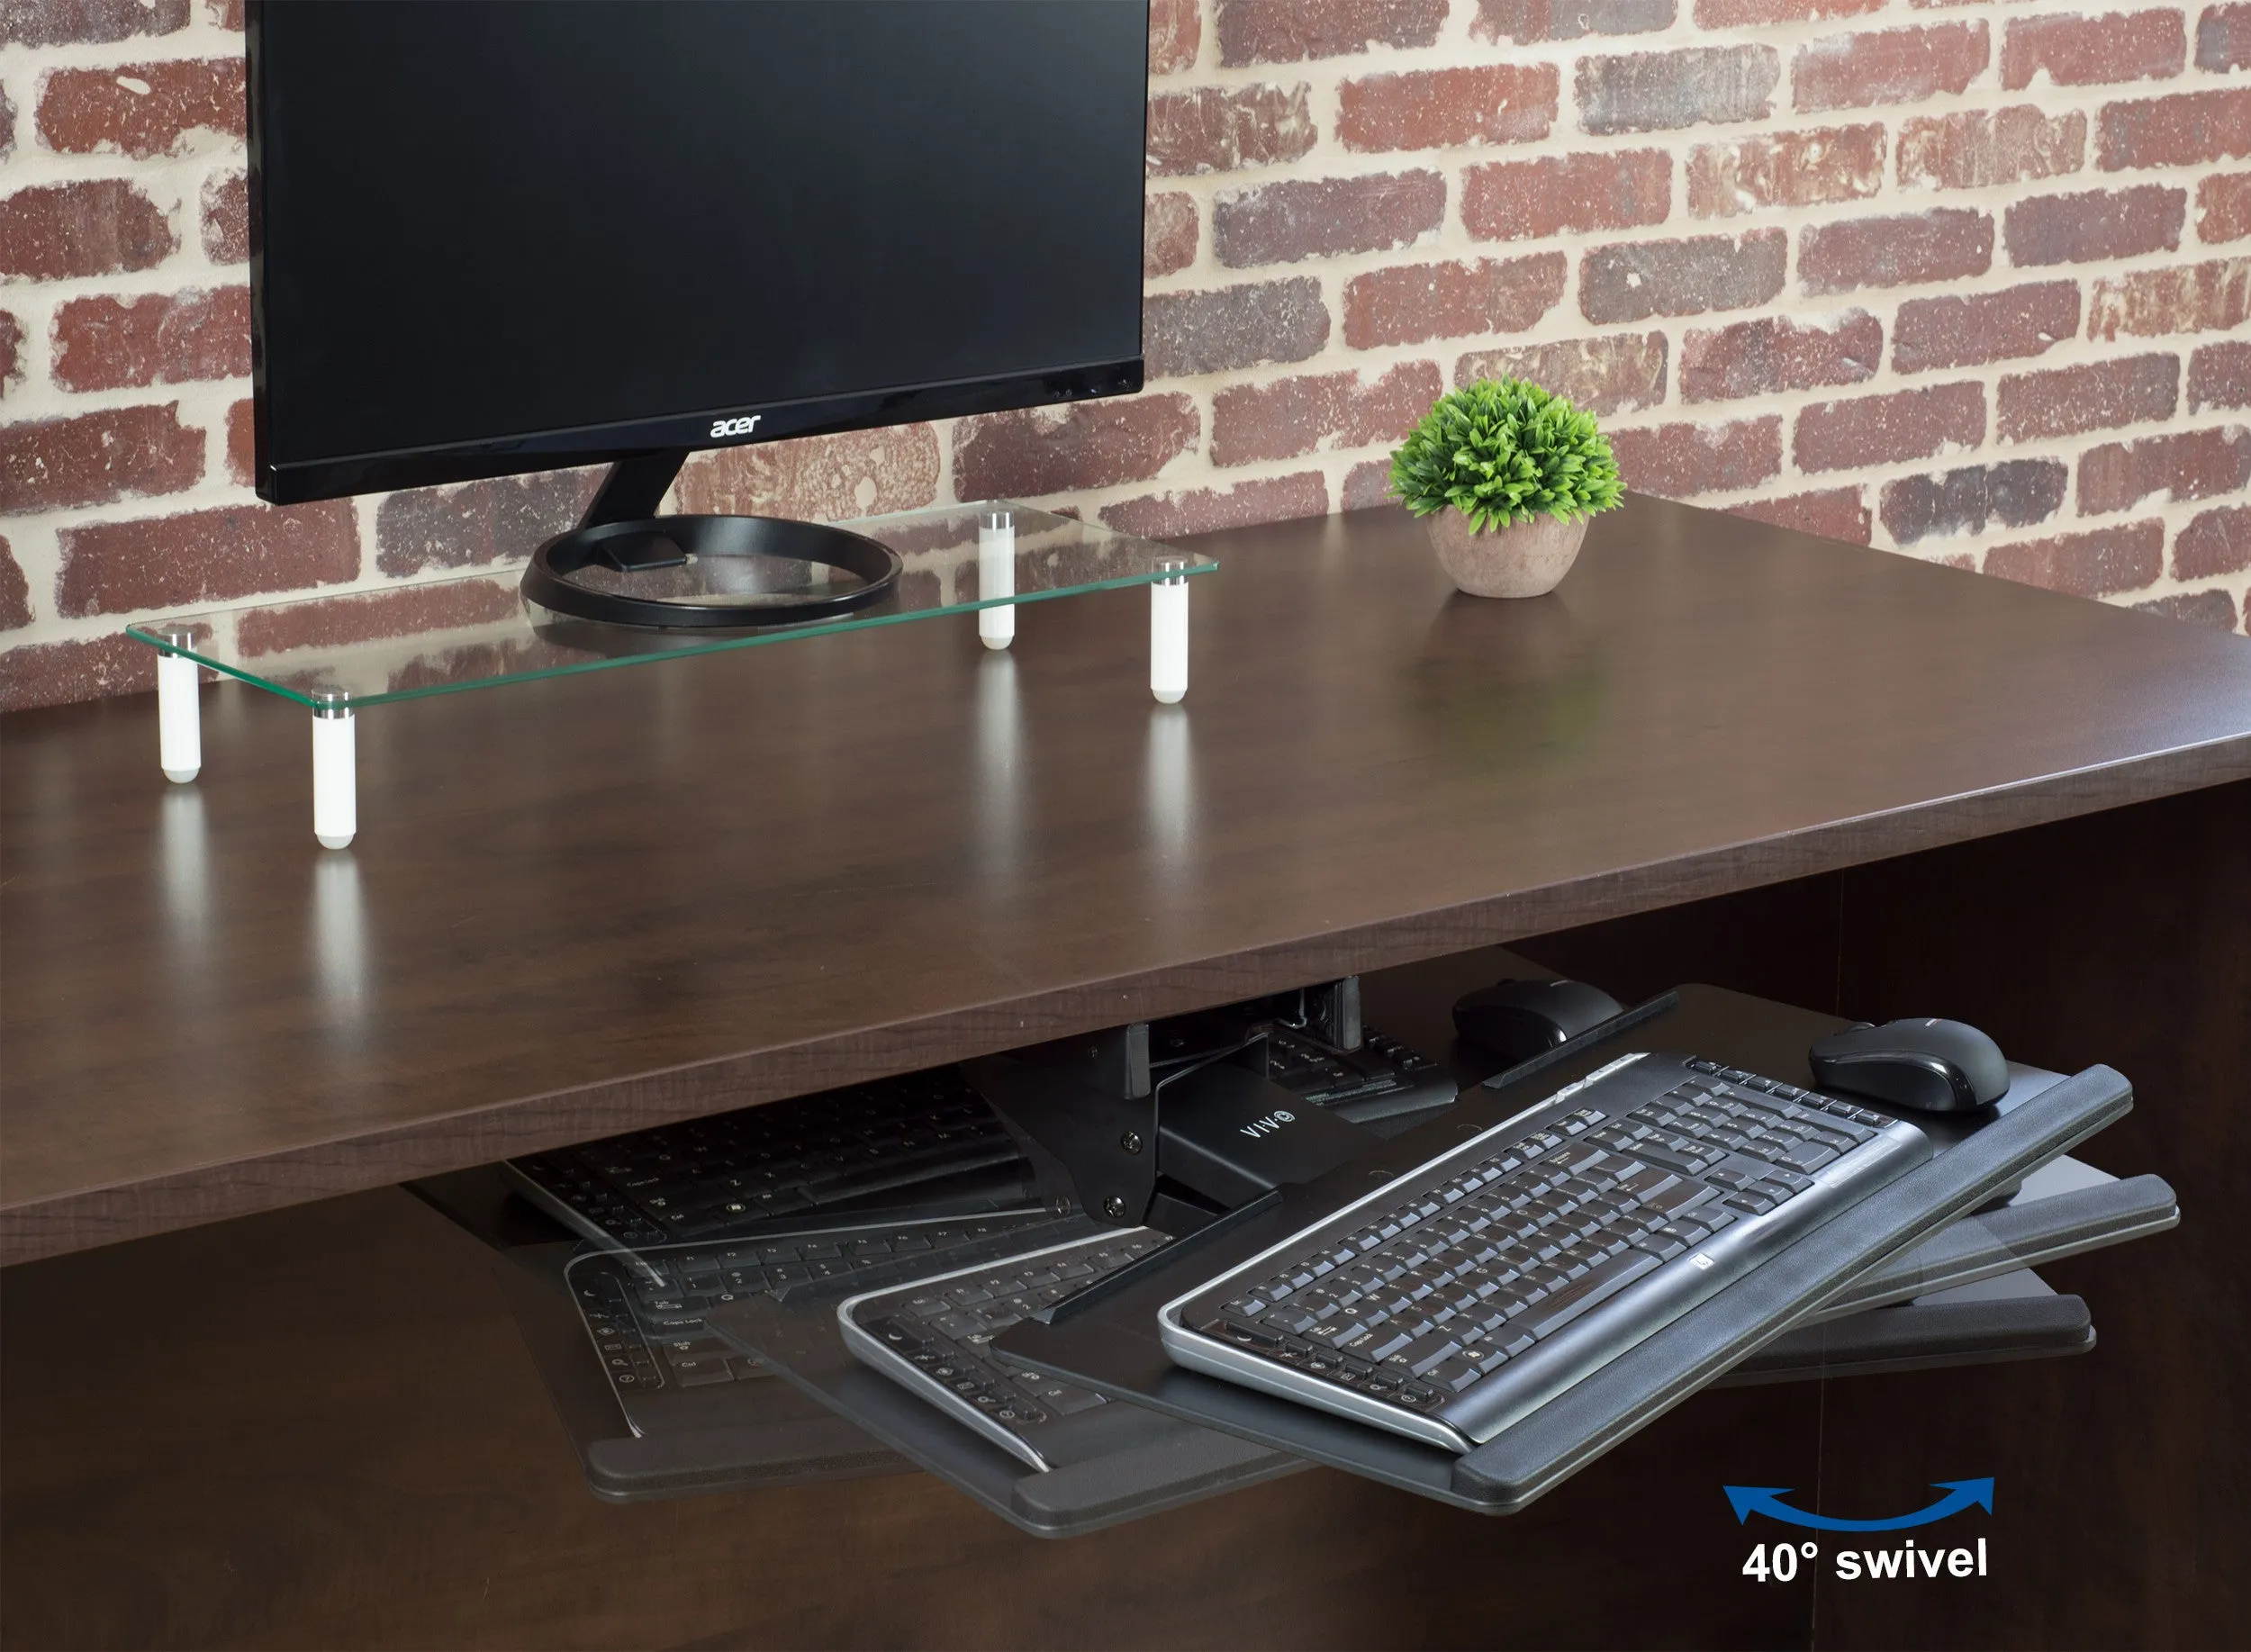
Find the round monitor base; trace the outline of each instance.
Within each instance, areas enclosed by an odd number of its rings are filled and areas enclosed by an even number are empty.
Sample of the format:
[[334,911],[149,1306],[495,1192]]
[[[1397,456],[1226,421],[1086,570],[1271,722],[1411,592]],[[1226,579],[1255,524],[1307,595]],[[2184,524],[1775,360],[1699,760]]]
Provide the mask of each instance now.
[[[835,617],[869,607],[892,593],[902,567],[898,555],[872,537],[827,525],[764,517],[699,515],[656,517],[608,523],[564,534],[538,547],[525,573],[521,587],[525,599],[556,613],[599,623],[648,628],[753,629]],[[863,582],[840,593],[816,592],[755,603],[637,595],[592,589],[570,576],[596,566],[617,574],[640,573],[727,558],[767,558],[839,567]]]

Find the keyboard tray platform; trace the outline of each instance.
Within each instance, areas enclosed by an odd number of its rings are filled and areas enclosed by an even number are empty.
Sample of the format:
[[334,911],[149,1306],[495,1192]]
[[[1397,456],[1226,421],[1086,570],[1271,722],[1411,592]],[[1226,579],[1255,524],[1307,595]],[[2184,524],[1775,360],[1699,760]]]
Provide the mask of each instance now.
[[[2019,1068],[2016,1084],[1990,1120],[1945,1121],[1930,1131],[1943,1151],[1478,1449],[1460,1457],[1172,1365],[1156,1334],[1161,1304],[1356,1197],[1371,1183],[1410,1169],[1632,1049],[1690,1051],[1795,1083],[1811,1083],[1804,1052],[1842,1022],[1712,988],[1684,987],[1675,1007],[1529,1073],[1523,1068],[1487,1087],[1467,1091],[1452,1111],[1234,1223],[1170,1268],[1163,1251],[1060,1309],[1049,1323],[1024,1322],[1000,1337],[998,1350],[1024,1363],[1111,1395],[1481,1513],[1514,1513],[1653,1419],[1816,1315],[1825,1302],[1963,1215],[1984,1207],[2130,1108],[2131,1088],[2112,1070],[2098,1067],[2069,1079]],[[1994,1311],[1996,1320],[2054,1314],[2051,1324],[2017,1327],[2060,1354],[2087,1346],[2083,1305]],[[2026,1357],[2025,1338],[2003,1332],[2002,1357]],[[1834,1341],[1843,1322],[1824,1328]]]

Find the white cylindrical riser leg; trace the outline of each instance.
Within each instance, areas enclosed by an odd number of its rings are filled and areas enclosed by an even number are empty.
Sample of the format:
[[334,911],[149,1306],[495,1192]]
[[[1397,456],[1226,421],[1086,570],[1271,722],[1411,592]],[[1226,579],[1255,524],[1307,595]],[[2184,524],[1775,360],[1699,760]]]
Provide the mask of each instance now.
[[183,784],[195,780],[201,766],[199,688],[195,661],[179,654],[160,653],[157,665],[159,702],[160,767],[169,781]]
[[317,715],[312,718],[313,760],[313,805],[315,835],[323,847],[342,849],[351,843],[357,831],[356,718],[348,710],[340,714]]
[[[1015,595],[1015,538],[1012,520],[981,522],[979,533],[979,595],[982,600]],[[1016,610],[1013,605],[980,609],[978,618],[979,636],[988,650],[1008,649],[1016,632]]]
[[1189,686],[1189,583],[1183,577],[1151,584],[1151,691],[1159,703],[1175,704],[1184,697]]

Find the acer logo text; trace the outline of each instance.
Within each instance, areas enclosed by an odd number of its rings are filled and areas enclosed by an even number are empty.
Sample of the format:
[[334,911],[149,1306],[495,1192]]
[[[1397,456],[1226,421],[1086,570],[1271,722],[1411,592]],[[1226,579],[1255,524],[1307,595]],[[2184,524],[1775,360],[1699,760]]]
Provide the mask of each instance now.
[[714,421],[710,431],[710,437],[715,438],[731,436],[746,435],[754,432],[763,415],[754,415],[744,418],[722,419]]
[[1238,1129],[1241,1133],[1255,1139],[1295,1121],[1295,1114],[1288,1110],[1278,1110]]

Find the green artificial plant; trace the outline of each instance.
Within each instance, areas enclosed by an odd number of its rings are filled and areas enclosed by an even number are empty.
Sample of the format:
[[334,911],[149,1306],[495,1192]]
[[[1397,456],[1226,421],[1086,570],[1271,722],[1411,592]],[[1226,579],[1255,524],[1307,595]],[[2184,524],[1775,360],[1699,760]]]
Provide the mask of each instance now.
[[1593,417],[1533,383],[1514,378],[1475,382],[1441,397],[1393,456],[1389,489],[1416,517],[1458,508],[1478,533],[1544,514],[1568,522],[1614,508],[1621,502],[1622,487],[1616,460]]

